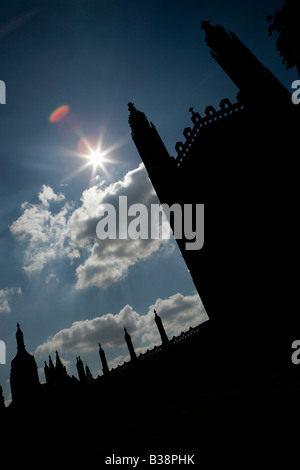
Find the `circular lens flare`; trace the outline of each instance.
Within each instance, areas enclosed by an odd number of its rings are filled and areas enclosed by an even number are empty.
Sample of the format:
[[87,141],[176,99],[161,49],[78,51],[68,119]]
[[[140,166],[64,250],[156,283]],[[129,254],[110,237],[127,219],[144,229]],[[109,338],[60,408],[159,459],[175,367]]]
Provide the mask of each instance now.
[[68,114],[70,110],[70,107],[67,105],[62,105],[52,112],[49,118],[50,123],[57,123],[64,119]]
[[97,139],[89,136],[88,136],[80,139],[77,144],[77,152],[82,155],[88,155],[91,151],[95,151],[98,145],[98,143]]

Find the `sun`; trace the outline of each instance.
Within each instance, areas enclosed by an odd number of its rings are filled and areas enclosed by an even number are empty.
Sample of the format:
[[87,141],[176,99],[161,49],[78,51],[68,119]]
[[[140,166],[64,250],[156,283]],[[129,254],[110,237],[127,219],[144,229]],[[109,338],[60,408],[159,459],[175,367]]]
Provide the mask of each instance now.
[[78,155],[85,160],[87,166],[91,166],[95,172],[99,167],[103,170],[106,160],[105,156],[107,152],[101,150],[101,141],[93,139],[89,137],[85,137],[79,140],[77,145]]
[[109,170],[112,165],[120,164],[120,162],[113,154],[120,146],[125,144],[121,141],[109,147],[103,147],[103,136],[98,137],[84,136],[77,130],[76,134],[80,137],[77,143],[76,151],[65,150],[65,155],[73,157],[80,158],[82,162],[82,165],[78,167],[65,178],[66,181],[73,178],[86,169],[91,167],[90,183],[94,184],[96,178],[98,182],[100,177],[102,181],[110,178]]
[[94,169],[97,169],[98,167],[102,167],[104,162],[104,157],[102,153],[99,148],[95,150],[91,150],[89,154],[88,153],[87,158],[91,165],[93,165]]

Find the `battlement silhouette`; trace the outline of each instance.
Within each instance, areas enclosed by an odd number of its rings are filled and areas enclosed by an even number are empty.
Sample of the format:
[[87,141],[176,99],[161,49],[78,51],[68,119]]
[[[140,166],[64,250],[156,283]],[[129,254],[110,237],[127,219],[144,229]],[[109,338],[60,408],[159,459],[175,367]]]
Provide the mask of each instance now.
[[72,400],[72,392],[76,396],[79,385],[96,384],[101,392],[101,386],[105,386],[108,376],[118,377],[120,374],[124,379],[124,371],[135,370],[134,367],[145,367],[145,363],[148,362],[148,369],[152,367],[151,362],[155,356],[156,360],[154,373],[160,375],[157,359],[161,360],[163,356],[168,357],[169,362],[173,355],[178,361],[178,345],[188,343],[189,339],[200,334],[202,324],[196,327],[192,327],[187,331],[168,339],[162,321],[155,310],[155,319],[162,341],[160,345],[156,345],[151,349],[137,355],[134,348],[130,335],[125,327],[125,338],[130,356],[130,360],[126,361],[114,368],[109,369],[106,359],[105,352],[99,343],[99,354],[102,365],[103,374],[93,378],[87,363],[84,368],[83,362],[80,356],[76,356],[76,365],[78,373],[78,379],[74,376],[71,377],[68,373],[60,358],[58,351],[55,352],[55,364],[52,360],[51,355],[49,355],[48,363],[44,361],[44,370],[46,382],[41,384],[37,375],[37,365],[33,356],[28,353],[25,346],[23,333],[18,322],[16,335],[18,351],[16,357],[12,360],[10,381],[12,392],[12,408],[27,405],[34,406],[35,401],[42,401],[47,404],[47,396],[51,399],[51,394],[63,393],[68,392],[68,399]]
[[[232,104],[228,98],[220,100],[220,109],[216,110],[212,105],[206,107],[204,113],[205,113],[205,117],[200,116],[199,112],[194,112],[193,108],[189,108],[192,115],[191,119],[194,125],[193,128],[186,127],[183,132],[185,139],[184,143],[180,141],[176,143],[175,148],[177,152],[175,159],[178,167],[184,162],[184,158],[189,156],[189,151],[194,143],[201,140],[203,133],[207,127],[214,126],[214,130],[218,133],[218,121],[225,119],[235,119],[234,115],[238,112],[238,118],[240,118],[240,112],[244,110],[244,105],[239,102]],[[221,125],[223,125],[222,121]]]
[[[182,331],[180,335],[174,336],[169,340],[167,344],[163,343],[160,345],[155,345],[151,350],[147,349],[147,351],[139,354],[136,358],[140,361],[144,361],[149,359],[156,355],[160,354],[168,348],[172,348],[177,344],[183,341],[188,340],[191,336],[199,334],[201,330],[201,324],[195,327],[190,327],[188,331]],[[132,365],[132,361],[124,361],[124,363],[116,367],[111,369],[110,372],[115,373],[119,371],[123,370]]]

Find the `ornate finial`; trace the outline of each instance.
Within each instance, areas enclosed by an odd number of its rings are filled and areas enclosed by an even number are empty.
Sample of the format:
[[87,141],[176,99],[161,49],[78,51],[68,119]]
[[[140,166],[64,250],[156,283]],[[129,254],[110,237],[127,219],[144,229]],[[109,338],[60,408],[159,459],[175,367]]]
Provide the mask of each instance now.
[[17,323],[17,330],[16,335],[17,345],[18,351],[24,350],[25,349],[24,338],[22,330],[20,329],[20,325],[21,324]]
[[191,119],[193,120],[193,117],[196,116],[197,113],[194,112],[194,108],[192,107],[190,107],[189,110],[190,113],[191,111],[192,117]]
[[128,110],[131,112],[137,109],[135,107],[134,104],[135,103],[130,102],[128,104]]

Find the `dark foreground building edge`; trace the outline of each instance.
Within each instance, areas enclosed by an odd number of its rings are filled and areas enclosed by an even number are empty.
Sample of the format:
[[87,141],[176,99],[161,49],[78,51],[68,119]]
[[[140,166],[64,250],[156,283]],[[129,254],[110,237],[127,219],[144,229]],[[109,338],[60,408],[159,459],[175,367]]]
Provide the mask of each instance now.
[[[152,314],[160,334],[161,342],[153,349],[137,357],[129,332],[124,331],[131,361],[109,371],[103,348],[99,344],[99,353],[103,374],[95,379],[77,356],[78,378],[69,376],[57,353],[55,366],[50,356],[45,363],[46,383],[39,383],[35,358],[26,351],[22,325],[16,326],[17,353],[11,364],[12,403],[6,408],[2,399],[0,406],[2,456],[8,454],[11,464],[17,462],[43,465],[95,465],[104,469],[106,456],[140,456],[139,468],[146,467],[149,454],[194,455],[194,465],[212,469],[216,460],[225,464],[239,462],[241,469],[253,458],[259,464],[271,462],[283,454],[287,459],[293,444],[299,418],[300,371],[291,363],[291,346],[299,331],[298,312],[279,301],[284,276],[281,230],[290,216],[291,206],[296,197],[294,153],[300,109],[292,103],[290,93],[232,32],[203,21],[202,26],[211,55],[240,90],[234,104],[224,97],[218,110],[209,105],[201,115],[191,107],[191,125],[183,130],[184,140],[176,144],[176,157],[169,155],[155,127],[138,107],[138,103],[129,103],[129,122],[133,140],[161,203],[174,204],[203,203],[205,208],[205,241],[202,250],[186,251],[184,239],[177,242],[209,317],[208,321],[173,338],[168,338],[158,311]],[[210,467],[203,463],[208,455]]]

